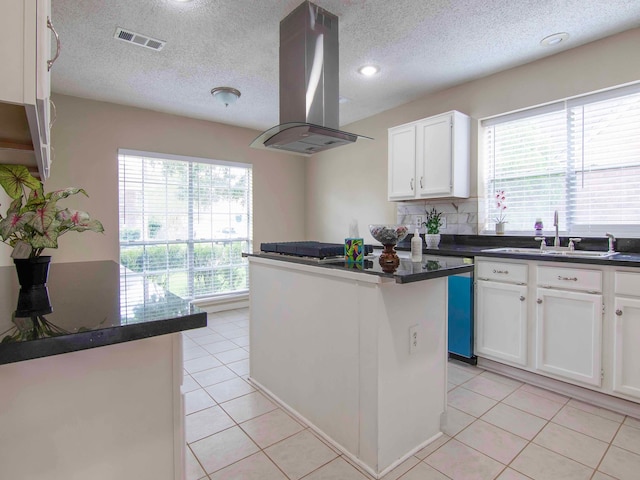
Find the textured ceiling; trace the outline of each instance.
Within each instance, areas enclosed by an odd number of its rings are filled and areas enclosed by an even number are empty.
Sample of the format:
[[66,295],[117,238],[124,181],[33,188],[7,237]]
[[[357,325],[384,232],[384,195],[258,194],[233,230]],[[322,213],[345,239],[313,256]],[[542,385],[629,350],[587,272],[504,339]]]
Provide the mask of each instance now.
[[[192,0],[185,4],[169,0],[52,0],[52,18],[62,40],[62,54],[53,69],[52,86],[54,92],[139,107],[262,130],[279,123],[278,57],[279,23],[302,0]],[[640,25],[640,0],[315,0],[316,4],[339,16],[340,56],[340,95],[350,100],[340,106],[340,124],[344,125],[411,101],[428,93],[539,59]],[[116,26],[168,42],[163,50],[158,52],[113,39]],[[210,89],[217,86],[233,86],[243,93],[235,105],[226,108],[210,96]],[[569,32],[570,39],[554,48],[539,46],[541,38],[557,32]],[[379,65],[382,72],[373,78],[364,78],[357,73],[357,67],[370,62]]]

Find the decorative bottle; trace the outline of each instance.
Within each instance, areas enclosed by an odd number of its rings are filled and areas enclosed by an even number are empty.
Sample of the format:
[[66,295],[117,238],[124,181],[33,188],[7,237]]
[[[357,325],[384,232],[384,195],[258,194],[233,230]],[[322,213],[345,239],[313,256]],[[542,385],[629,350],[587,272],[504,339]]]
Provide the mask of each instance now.
[[418,227],[416,227],[415,232],[411,240],[411,262],[420,262],[422,259],[422,240],[419,233]]
[[535,233],[537,235],[541,235],[543,232],[543,223],[541,218],[537,218],[534,225]]

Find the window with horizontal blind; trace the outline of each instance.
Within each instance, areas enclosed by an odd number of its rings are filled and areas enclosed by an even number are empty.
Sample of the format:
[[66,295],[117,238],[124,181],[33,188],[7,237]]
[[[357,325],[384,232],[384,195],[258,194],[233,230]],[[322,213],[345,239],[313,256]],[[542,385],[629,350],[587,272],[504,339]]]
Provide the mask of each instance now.
[[120,261],[122,265],[162,286],[178,296],[189,299],[197,299],[248,291],[248,263],[241,253],[252,251],[252,165],[119,149],[119,217]]
[[495,198],[497,192],[505,191],[507,232],[529,234],[533,232],[536,219],[541,218],[547,231],[553,229],[554,211],[558,210],[560,231],[564,234],[592,236],[602,236],[608,231],[617,235],[640,236],[640,85],[636,84],[607,91],[573,98],[540,107],[482,120],[480,136],[483,144],[481,151],[481,185],[479,190],[485,198],[482,231],[491,232],[499,214]]

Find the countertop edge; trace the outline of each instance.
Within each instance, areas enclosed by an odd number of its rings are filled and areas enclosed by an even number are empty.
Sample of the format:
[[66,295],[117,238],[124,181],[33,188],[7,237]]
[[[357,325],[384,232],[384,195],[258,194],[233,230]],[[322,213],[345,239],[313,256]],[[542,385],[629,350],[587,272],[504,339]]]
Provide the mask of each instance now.
[[12,343],[10,342],[2,344],[0,350],[0,365],[56,355],[127,342],[204,327],[207,325],[207,313],[203,311],[177,318],[141,323],[135,323],[96,330],[75,333],[53,337],[48,337],[29,341]]
[[[389,279],[401,284],[410,283],[465,273],[473,272],[474,264],[468,264],[442,268],[437,270],[414,273],[400,274],[382,272],[371,270],[345,269],[344,262],[336,262],[320,263],[298,257],[284,255],[257,253],[248,254],[244,253],[242,254],[250,259],[268,260],[300,265],[307,267],[317,267],[336,276],[341,276],[351,278],[359,278],[372,283],[380,283],[380,280],[366,280],[360,275],[372,276]],[[432,255],[430,251],[424,255]]]

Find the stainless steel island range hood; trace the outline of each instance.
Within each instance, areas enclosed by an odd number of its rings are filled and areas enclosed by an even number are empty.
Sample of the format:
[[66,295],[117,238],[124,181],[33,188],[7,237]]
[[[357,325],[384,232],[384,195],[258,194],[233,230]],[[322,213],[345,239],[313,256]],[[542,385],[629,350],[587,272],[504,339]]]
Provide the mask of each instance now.
[[359,138],[369,138],[339,130],[339,66],[338,43],[338,17],[308,1],[305,1],[280,22],[279,74],[280,124],[264,132],[253,141],[250,146],[256,148],[266,148],[289,152],[308,156],[318,152],[355,142]]

